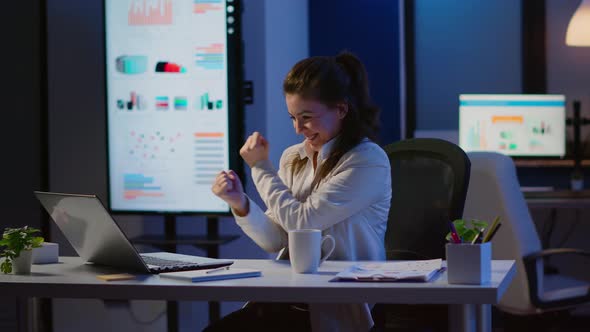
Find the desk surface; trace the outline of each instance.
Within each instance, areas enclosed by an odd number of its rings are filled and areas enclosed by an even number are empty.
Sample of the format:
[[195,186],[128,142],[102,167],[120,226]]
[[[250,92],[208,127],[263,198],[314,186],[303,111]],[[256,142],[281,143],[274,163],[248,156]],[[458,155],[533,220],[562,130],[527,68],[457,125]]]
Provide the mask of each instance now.
[[[574,159],[521,159],[515,158],[514,162],[516,166],[521,167],[574,167]],[[590,166],[590,159],[584,159],[580,161],[582,166]]]
[[354,263],[342,261],[326,261],[320,268],[319,274],[313,275],[291,273],[289,262],[266,260],[236,260],[233,266],[237,267],[261,269],[262,277],[193,283],[165,278],[155,275],[138,275],[137,280],[104,282],[96,278],[98,274],[117,273],[104,268],[84,264],[79,257],[60,257],[60,264],[33,265],[31,275],[0,275],[0,294],[8,296],[64,298],[135,299],[143,299],[209,301],[250,301],[331,302],[345,303],[360,302],[403,303],[486,304],[496,304],[507,288],[515,273],[515,261],[492,261],[492,282],[482,285],[448,285],[446,272],[442,273],[433,281],[427,283],[405,282],[328,282],[334,275]]
[[555,190],[553,191],[527,191],[523,192],[525,198],[529,207],[540,208],[577,208],[590,207],[590,190],[575,191],[567,190]]

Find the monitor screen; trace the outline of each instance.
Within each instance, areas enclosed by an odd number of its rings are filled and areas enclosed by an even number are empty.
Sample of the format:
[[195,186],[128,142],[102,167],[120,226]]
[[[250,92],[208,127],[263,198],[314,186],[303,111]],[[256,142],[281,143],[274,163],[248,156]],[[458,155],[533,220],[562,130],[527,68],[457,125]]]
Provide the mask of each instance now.
[[242,138],[239,129],[239,95],[241,62],[239,50],[239,2],[232,0],[104,0],[105,38],[106,98],[108,152],[109,204],[112,211],[121,211],[176,213],[229,213],[229,206],[211,192],[211,186],[216,175],[223,169],[236,169],[238,145]]
[[512,156],[533,157],[564,157],[566,147],[566,104],[564,95],[503,94],[461,94],[459,98],[459,146],[466,151],[493,151]]

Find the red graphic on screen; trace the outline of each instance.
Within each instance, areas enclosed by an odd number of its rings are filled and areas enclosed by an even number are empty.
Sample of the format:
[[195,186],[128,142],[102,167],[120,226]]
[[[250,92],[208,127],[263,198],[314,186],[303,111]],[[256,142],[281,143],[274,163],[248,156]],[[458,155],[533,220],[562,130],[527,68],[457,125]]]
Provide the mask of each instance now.
[[128,25],[163,25],[172,24],[172,0],[162,0],[150,1],[149,5],[147,0],[139,1],[141,0],[132,0],[128,13]]
[[165,61],[161,61],[156,63],[155,72],[168,73],[182,73],[186,72],[186,69],[182,66],[175,63]]

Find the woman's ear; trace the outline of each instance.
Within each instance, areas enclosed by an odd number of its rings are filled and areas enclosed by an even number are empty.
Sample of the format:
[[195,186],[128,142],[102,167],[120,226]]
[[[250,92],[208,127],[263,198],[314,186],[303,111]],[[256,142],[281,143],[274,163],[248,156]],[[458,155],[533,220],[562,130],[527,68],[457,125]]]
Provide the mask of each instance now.
[[348,112],[348,103],[340,103],[336,104],[339,119],[344,119]]

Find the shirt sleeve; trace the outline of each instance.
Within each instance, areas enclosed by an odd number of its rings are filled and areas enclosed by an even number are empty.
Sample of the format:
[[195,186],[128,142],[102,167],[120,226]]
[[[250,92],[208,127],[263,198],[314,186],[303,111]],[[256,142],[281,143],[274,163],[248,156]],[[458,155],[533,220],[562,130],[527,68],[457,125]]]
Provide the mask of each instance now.
[[268,161],[257,163],[252,169],[252,177],[261,197],[273,216],[274,221],[280,225],[285,230],[312,228],[324,230],[364,209],[390,195],[384,191],[391,187],[383,183],[390,180],[390,166],[386,155],[382,149],[376,145],[372,144],[354,150],[344,155],[333,171],[305,201],[300,201],[295,198]]
[[239,216],[232,212],[234,215],[236,222],[245,233],[258,245],[264,250],[268,252],[277,252],[286,246],[287,241],[287,237],[285,232],[278,224],[274,222],[270,210],[265,213],[254,201],[249,198],[249,213],[245,216]]
[[[267,209],[265,213],[252,199],[248,198],[249,202],[249,213],[245,216],[237,216],[232,209],[237,224],[250,238],[264,250],[268,252],[277,252],[287,246],[287,234],[283,228],[276,221],[271,210]],[[279,177],[278,181],[282,183],[287,183],[285,176],[287,176],[286,167],[281,167],[279,171]],[[284,165],[291,152],[286,151],[281,158],[280,165]]]

